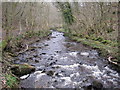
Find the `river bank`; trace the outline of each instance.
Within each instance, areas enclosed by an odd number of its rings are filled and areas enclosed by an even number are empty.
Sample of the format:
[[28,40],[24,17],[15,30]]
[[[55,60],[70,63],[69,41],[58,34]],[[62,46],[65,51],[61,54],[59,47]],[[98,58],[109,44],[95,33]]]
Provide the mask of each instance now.
[[[14,63],[13,61],[12,63],[17,64],[22,64],[26,63],[35,67],[35,71],[28,75],[30,76],[22,80],[22,78],[26,76],[20,77],[21,78],[18,82],[20,88],[71,88],[82,88],[95,87],[99,85],[105,88],[109,88],[106,86],[106,83],[109,83],[110,88],[117,87],[115,88],[119,88],[119,75],[116,71],[112,70],[107,61],[108,60],[102,59],[104,58],[99,57],[99,53],[95,50],[94,49],[89,47],[89,46],[82,45],[81,43],[71,41],[68,37],[64,37],[64,34],[56,31],[52,31],[52,34],[48,37],[45,38],[41,40],[37,39],[38,40],[33,39],[34,42],[30,41],[31,43],[28,44],[29,48],[23,52],[19,53],[17,53],[18,55],[16,56],[12,55]],[[15,81],[13,84],[13,85],[16,83],[16,79],[13,78],[12,82],[13,81]],[[11,83],[11,79],[7,80]],[[114,76],[110,76],[114,74]],[[88,77],[92,77],[91,79]],[[99,79],[96,78],[100,77],[99,78]],[[74,81],[74,83],[71,82]],[[108,78],[109,76],[109,80]],[[62,83],[61,81],[62,79]],[[51,81],[51,85],[50,83]]]
[[[79,42],[86,46],[93,47],[91,48],[95,49],[99,51],[99,55],[107,60],[108,60],[109,57],[112,57],[112,61],[111,59],[112,62],[110,62],[111,66],[112,67],[118,71],[119,73],[120,71],[120,63],[119,52],[118,43],[113,44],[114,42],[111,42],[111,45],[110,43],[108,44],[104,44],[101,40],[101,42],[97,40],[89,38],[83,38],[76,35],[71,34],[73,33],[68,33],[64,30],[66,29],[60,28],[55,29],[66,34],[64,35],[70,38],[70,39],[74,41],[79,43]],[[105,41],[104,39],[103,41]]]
[[[28,49],[29,49],[29,44],[33,43],[45,38],[49,38],[49,35],[52,33],[49,31],[45,32],[45,31],[41,32],[27,32],[23,35],[17,37],[11,40],[10,45],[10,46],[6,48],[7,43],[5,42],[7,41],[3,40],[0,45],[0,47],[2,51],[0,52],[2,52],[1,56],[2,58],[0,62],[2,65],[2,74],[1,74],[4,78],[4,79],[3,81],[1,77],[1,83],[5,85],[2,85],[3,88],[19,88],[19,80],[20,80],[18,76],[15,76],[15,75],[11,73],[11,67],[16,64],[12,63],[14,62],[14,57],[15,57],[20,53],[26,51]],[[27,47],[28,45],[28,48]]]

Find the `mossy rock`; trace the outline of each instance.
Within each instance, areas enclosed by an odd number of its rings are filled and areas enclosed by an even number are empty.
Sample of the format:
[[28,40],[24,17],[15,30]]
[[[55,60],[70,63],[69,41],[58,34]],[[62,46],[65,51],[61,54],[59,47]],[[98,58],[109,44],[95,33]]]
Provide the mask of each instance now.
[[18,64],[12,65],[11,69],[12,73],[16,75],[16,76],[20,76],[19,77],[24,75],[29,74],[35,71],[35,67],[25,63],[26,64]]

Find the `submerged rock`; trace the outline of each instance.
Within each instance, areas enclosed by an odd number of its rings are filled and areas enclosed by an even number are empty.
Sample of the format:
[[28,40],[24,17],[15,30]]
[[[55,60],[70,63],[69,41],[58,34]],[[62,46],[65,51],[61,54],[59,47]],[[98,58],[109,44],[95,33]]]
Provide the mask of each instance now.
[[11,70],[14,75],[15,73],[15,75],[20,77],[21,76],[28,74],[30,74],[30,73],[35,71],[35,67],[30,65],[26,63],[24,64],[18,64],[12,65]]
[[53,76],[54,75],[54,71],[47,71],[46,74],[50,76]]
[[57,53],[61,53],[61,51],[54,51]]
[[46,46],[50,46],[47,44],[43,45]]
[[51,38],[57,38],[55,36],[51,36]]
[[37,40],[35,41],[37,42],[41,41],[39,40],[41,39]]
[[45,55],[47,53],[41,53],[41,55]]
[[39,60],[35,60],[36,63],[39,63]]

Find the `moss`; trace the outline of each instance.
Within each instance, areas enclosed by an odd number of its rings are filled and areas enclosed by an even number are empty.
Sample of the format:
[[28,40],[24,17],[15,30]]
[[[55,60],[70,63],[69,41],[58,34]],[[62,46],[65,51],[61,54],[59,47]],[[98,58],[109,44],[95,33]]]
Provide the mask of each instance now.
[[112,42],[109,40],[102,40],[101,43],[106,44],[108,44]]
[[107,33],[110,33],[116,30],[112,29],[107,29]]
[[99,42],[103,41],[103,38],[102,37],[97,37],[99,38],[94,38],[95,41],[101,41]]
[[57,28],[59,29],[55,29],[60,32],[65,32],[65,29],[61,28]]
[[12,73],[20,77],[21,76],[26,75],[24,74],[28,74],[34,71],[35,71],[35,67],[32,66],[28,64],[16,64],[12,65],[11,69]]
[[5,48],[7,44],[6,40],[2,40],[2,42],[0,42],[0,49],[4,49]]
[[8,88],[17,88],[18,86],[18,82],[20,82],[16,79],[17,78],[11,75],[12,74],[8,74],[4,76],[6,77],[6,83]]
[[59,2],[56,3],[59,5],[59,6],[61,10],[64,20],[66,24],[70,25],[74,22],[74,18],[72,12],[71,6],[69,2],[63,2],[65,3]]
[[87,45],[91,47],[99,50],[101,56],[105,57],[109,55],[114,56],[112,57],[117,57],[117,53],[118,49],[115,47],[113,47],[109,45],[104,44],[98,41],[93,40],[84,38],[80,38],[76,36],[71,36],[70,38],[75,41],[80,42],[83,44]]

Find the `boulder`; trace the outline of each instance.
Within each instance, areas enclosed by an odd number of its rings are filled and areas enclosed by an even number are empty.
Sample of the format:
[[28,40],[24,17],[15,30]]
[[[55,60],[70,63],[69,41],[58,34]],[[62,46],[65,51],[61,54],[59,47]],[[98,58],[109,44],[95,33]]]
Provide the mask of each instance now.
[[26,63],[24,64],[16,64],[12,65],[11,70],[13,74],[19,77],[24,75],[29,74],[35,71],[35,67],[30,65]]
[[55,72],[50,70],[51,71],[47,71],[46,74],[49,76],[53,76]]
[[93,83],[82,87],[84,90],[103,90],[104,88],[103,89],[103,84],[98,81],[94,80],[96,81],[91,82]]
[[102,90],[103,88],[103,84],[101,82],[97,81],[93,81],[92,84],[93,89],[98,90]]

